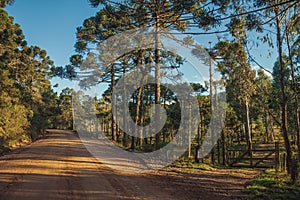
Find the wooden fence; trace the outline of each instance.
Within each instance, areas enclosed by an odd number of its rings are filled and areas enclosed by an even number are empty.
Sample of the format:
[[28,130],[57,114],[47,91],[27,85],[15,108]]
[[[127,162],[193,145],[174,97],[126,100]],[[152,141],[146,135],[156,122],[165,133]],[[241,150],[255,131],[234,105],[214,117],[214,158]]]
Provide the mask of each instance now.
[[252,150],[238,149],[228,149],[227,152],[227,162],[229,166],[234,167],[241,167],[260,168],[267,168],[274,167],[278,169],[282,167],[282,163],[285,163],[280,161],[286,159],[279,157],[281,156],[280,151],[280,147],[279,142],[275,142],[274,146],[271,149],[270,146],[253,148]]

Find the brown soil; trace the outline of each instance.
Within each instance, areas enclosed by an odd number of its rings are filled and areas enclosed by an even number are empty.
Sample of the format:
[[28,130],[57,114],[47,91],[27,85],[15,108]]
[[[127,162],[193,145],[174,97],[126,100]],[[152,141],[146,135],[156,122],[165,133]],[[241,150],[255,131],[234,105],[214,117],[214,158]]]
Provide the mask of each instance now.
[[169,168],[145,174],[139,174],[135,175],[117,172],[107,167],[90,155],[81,142],[73,133],[65,131],[54,130],[45,138],[37,141],[21,151],[14,152],[10,154],[0,157],[0,199],[7,200],[22,199],[20,200],[51,199],[60,200],[67,199],[74,200],[78,199],[82,200],[87,199],[91,200],[102,199],[185,199],[215,199],[219,200],[226,199],[248,199],[246,193],[244,192],[247,182],[259,174],[259,171],[251,170],[226,169],[211,171],[204,171],[193,169],[185,169]]

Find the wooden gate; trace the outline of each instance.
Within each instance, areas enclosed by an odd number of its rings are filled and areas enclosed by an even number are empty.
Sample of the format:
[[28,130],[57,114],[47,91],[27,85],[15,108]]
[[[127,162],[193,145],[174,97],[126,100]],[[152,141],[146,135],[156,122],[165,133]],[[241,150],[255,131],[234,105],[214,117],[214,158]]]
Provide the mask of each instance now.
[[260,145],[256,147],[250,152],[249,150],[241,149],[228,149],[228,156],[227,154],[228,161],[228,165],[232,167],[241,167],[260,168],[264,168],[279,167],[280,161],[280,151],[279,144],[277,141],[274,146],[274,144],[270,145],[271,144],[265,145]]

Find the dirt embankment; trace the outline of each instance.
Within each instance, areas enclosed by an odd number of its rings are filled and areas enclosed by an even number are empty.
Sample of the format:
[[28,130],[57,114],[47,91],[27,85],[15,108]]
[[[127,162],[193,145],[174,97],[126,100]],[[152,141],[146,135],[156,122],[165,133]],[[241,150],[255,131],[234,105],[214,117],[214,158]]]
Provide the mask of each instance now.
[[81,142],[73,133],[64,131],[54,130],[45,138],[37,141],[21,151],[0,157],[0,199],[7,200],[21,199],[26,200],[54,199],[59,200],[68,199],[72,200],[81,199],[79,200],[87,199],[91,200],[102,199],[201,199],[211,199],[215,200],[228,199],[248,199],[244,191],[245,185],[249,180],[257,175],[258,171],[232,169],[228,170],[206,171],[169,168],[151,173],[134,175],[117,172],[103,165],[89,153]]

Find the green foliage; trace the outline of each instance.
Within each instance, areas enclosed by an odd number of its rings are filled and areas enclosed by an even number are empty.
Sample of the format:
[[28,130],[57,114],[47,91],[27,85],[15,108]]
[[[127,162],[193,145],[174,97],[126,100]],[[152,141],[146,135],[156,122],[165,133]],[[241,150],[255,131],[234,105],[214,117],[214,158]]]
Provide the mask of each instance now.
[[253,199],[279,200],[283,200],[287,199],[294,200],[298,200],[300,195],[300,184],[298,183],[292,183],[288,176],[285,175],[287,174],[281,173],[276,173],[275,170],[267,170],[267,171],[252,181],[247,188],[249,192],[253,197]]
[[0,8],[4,8],[6,5],[10,5],[14,3],[14,0],[0,0]]
[[218,167],[210,164],[202,163],[196,163],[192,160],[191,159],[187,159],[184,157],[182,157],[172,164],[171,163],[171,167],[184,168],[197,169],[207,171],[214,171],[218,169]]
[[[56,98],[56,94],[52,91],[49,79],[52,75],[50,70],[55,68],[46,51],[37,46],[27,46],[21,29],[19,25],[13,22],[13,18],[9,16],[5,10],[0,9],[0,90],[1,94],[0,99],[0,148],[7,148],[13,147],[24,141],[29,141],[36,138],[45,128],[50,127],[53,122],[53,117],[57,114],[55,109],[54,109],[56,102],[52,100]],[[10,3],[13,1],[0,1],[2,8],[6,3]]]
[[72,106],[72,95],[74,91],[75,90],[68,88],[64,88],[66,89],[63,89],[59,97],[58,101],[60,114],[57,116],[58,124],[58,128],[64,129],[68,129],[72,130],[73,129],[73,125]]

